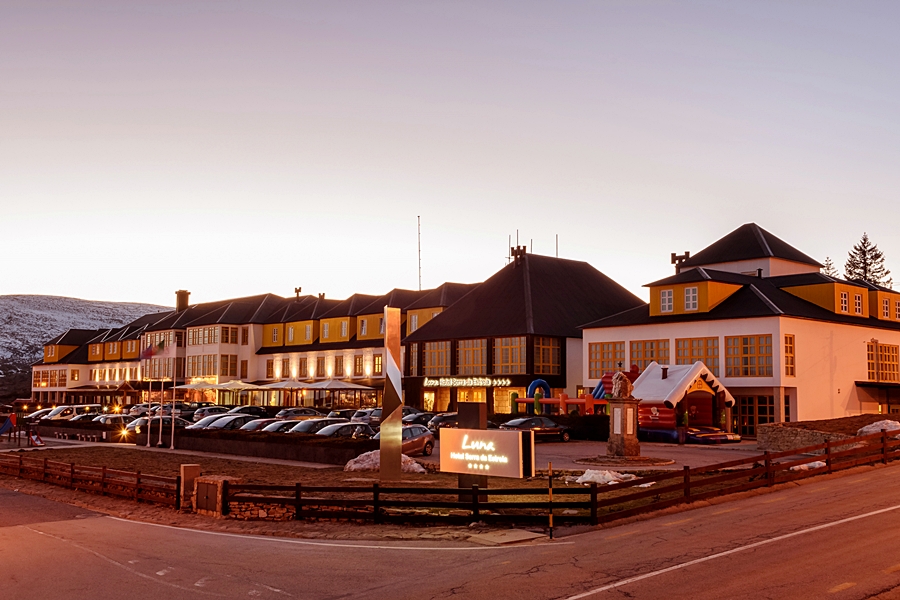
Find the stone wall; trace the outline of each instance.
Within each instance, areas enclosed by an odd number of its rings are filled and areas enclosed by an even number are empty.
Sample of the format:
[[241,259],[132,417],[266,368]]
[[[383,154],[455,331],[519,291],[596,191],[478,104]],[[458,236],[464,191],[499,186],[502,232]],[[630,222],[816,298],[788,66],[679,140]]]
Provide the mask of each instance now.
[[295,509],[294,505],[288,505],[269,503],[229,501],[229,508],[228,517],[241,520],[287,521],[294,519]]
[[[760,451],[778,452],[822,444],[826,442],[843,440],[852,437],[844,434],[825,432],[795,427],[781,423],[758,425],[757,432],[757,445]],[[812,452],[814,454],[823,454],[824,450]]]

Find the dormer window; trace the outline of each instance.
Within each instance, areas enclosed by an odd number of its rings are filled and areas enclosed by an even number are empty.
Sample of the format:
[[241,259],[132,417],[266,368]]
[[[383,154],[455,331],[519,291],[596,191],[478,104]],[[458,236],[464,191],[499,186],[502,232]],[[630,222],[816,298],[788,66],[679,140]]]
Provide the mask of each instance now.
[[50,357],[54,357],[56,352],[56,347],[51,345],[52,346],[48,346],[47,356]]
[[329,334],[329,323],[323,323],[322,328],[322,335],[323,339],[327,339],[330,337]]
[[410,316],[410,325],[409,329],[410,333],[416,331],[418,327],[418,315],[415,315],[415,314]]
[[342,338],[346,338],[348,335],[348,323],[345,319],[340,322],[340,334]]
[[289,327],[288,328],[287,342],[292,343],[294,340],[294,327],[293,326]]
[[846,292],[840,292],[840,308],[841,312],[845,313],[849,313],[849,294]]
[[117,343],[113,342],[114,343],[110,343],[109,348],[110,353],[116,353],[117,351]]
[[273,327],[272,332],[272,343],[277,343],[278,341],[278,329]]
[[312,325],[308,324],[305,327],[305,340],[308,340],[307,341],[311,340],[311,326]]
[[660,312],[673,312],[673,290],[661,290],[660,295]]
[[900,320],[900,301],[895,301],[895,318],[896,320]]
[[854,306],[856,315],[863,315],[862,304],[862,294],[855,294],[854,299]]
[[882,311],[884,319],[890,319],[890,300],[886,298],[882,302]]
[[380,316],[379,321],[379,332],[382,336],[385,332],[385,329],[384,318]]
[[366,336],[367,334],[367,327],[368,319],[362,319],[360,322],[360,336]]
[[685,296],[684,300],[685,304],[685,311],[691,311],[698,310],[698,287],[689,287],[685,289]]

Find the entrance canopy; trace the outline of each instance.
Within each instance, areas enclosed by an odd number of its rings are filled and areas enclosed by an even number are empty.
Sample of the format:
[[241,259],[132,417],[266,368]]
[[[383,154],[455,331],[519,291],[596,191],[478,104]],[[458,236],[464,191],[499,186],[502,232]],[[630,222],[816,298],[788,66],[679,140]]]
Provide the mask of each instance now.
[[715,396],[720,392],[724,394],[725,405],[729,407],[734,406],[734,398],[712,373],[704,363],[698,362],[688,365],[664,366],[652,361],[634,383],[633,396],[641,401],[641,405],[646,405],[672,408],[687,395],[694,392],[707,392]]

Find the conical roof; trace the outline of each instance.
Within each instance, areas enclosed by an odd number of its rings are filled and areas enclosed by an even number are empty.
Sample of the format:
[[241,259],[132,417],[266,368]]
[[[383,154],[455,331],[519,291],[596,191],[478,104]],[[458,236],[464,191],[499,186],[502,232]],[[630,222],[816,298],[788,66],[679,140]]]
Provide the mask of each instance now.
[[821,267],[820,263],[754,223],[748,223],[738,228],[686,260],[682,263],[682,267],[693,267],[764,258],[776,258],[814,266]]

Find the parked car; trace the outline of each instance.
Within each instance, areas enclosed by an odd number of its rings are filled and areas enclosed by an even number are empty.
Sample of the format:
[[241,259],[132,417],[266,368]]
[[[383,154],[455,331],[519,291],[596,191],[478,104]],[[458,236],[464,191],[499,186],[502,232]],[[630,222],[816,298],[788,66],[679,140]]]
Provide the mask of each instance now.
[[[372,411],[369,420],[369,425],[376,429],[381,426],[380,425],[382,414],[382,408],[377,408]],[[401,407],[402,414],[401,418],[411,415],[421,413],[421,410],[413,407],[405,405]]]
[[33,423],[43,418],[51,412],[53,411],[53,408],[45,408],[33,412],[25,417],[25,423]]
[[419,413],[410,414],[403,417],[402,421],[404,425],[412,425],[414,424],[427,426],[430,421],[436,414],[432,412],[417,412]]
[[218,419],[225,417],[229,413],[225,412],[223,413],[216,413],[205,417],[193,423],[186,428],[190,429],[204,429],[213,423]]
[[74,416],[69,419],[70,422],[79,422],[77,421],[86,422],[91,422],[100,415],[94,412],[87,413],[78,414]]
[[42,418],[49,420],[67,420],[79,414],[99,414],[101,410],[101,404],[88,404],[84,405],[62,405],[53,409]]
[[330,411],[327,415],[327,417],[332,418],[343,418],[348,420],[351,420],[354,415],[357,411],[357,409],[337,409]]
[[270,416],[267,410],[263,406],[246,405],[244,406],[238,406],[231,409],[227,412],[244,414],[252,416],[256,418],[267,418]]
[[458,428],[458,413],[454,412],[436,414],[429,422],[427,426],[436,438],[439,438],[441,428]]
[[285,433],[287,432],[298,424],[298,419],[284,420],[278,419],[271,423],[270,423],[263,428],[263,431],[271,433]]
[[338,423],[326,426],[317,432],[317,435],[321,435],[331,437],[341,437],[357,439],[368,439],[375,435],[375,431],[366,423]]
[[93,422],[96,422],[107,425],[120,425],[124,426],[136,419],[130,415],[112,414],[103,414],[105,415],[94,416]]
[[363,423],[368,424],[370,420],[371,416],[375,409],[361,409],[356,411],[350,419],[351,423]]
[[[729,433],[721,429],[710,426],[695,426],[687,428],[685,441],[689,443],[706,444],[737,443],[741,441],[741,436],[736,433]],[[651,442],[659,442],[678,443],[678,433],[677,429],[638,429],[638,436],[640,440]]]
[[293,427],[288,430],[289,433],[302,433],[315,434],[325,427],[339,423],[349,423],[348,419],[344,418],[328,417],[323,417],[325,418],[306,420],[299,423],[295,422]]
[[274,423],[281,423],[282,421],[276,418],[262,418],[258,419],[254,419],[244,424],[240,429],[243,431],[262,431],[265,427]]
[[211,423],[205,428],[212,430],[219,429],[226,430],[239,429],[245,424],[258,418],[254,415],[239,413],[227,413]]
[[536,441],[542,439],[553,439],[565,442],[570,441],[570,432],[568,427],[558,424],[547,417],[535,416],[536,417],[517,418],[500,425],[499,429],[509,430],[534,431],[534,436]]
[[306,407],[292,407],[290,408],[286,408],[280,411],[276,415],[276,417],[283,420],[291,420],[301,418],[320,418],[324,416],[322,413],[312,408]]
[[[402,453],[408,456],[419,454],[426,456],[430,456],[433,451],[435,443],[434,436],[426,426],[422,425],[410,425],[402,427]],[[375,435],[375,439],[380,439],[380,432]]]
[[152,414],[152,412],[159,408],[160,405],[157,401],[152,403],[144,403],[133,405],[130,409],[128,414],[132,416],[139,417],[144,416],[148,414]]
[[[163,417],[143,417],[137,418],[126,425],[119,433],[121,442],[134,442],[135,434],[148,431],[151,438],[151,444],[153,435],[159,435],[160,420],[162,423],[162,434],[164,436],[171,431],[172,423],[172,417],[167,416]],[[185,428],[191,424],[187,421],[176,417],[175,422],[176,429]]]
[[212,415],[228,413],[229,409],[227,407],[219,405],[213,405],[199,408],[194,412],[191,421],[198,422],[202,419]]

